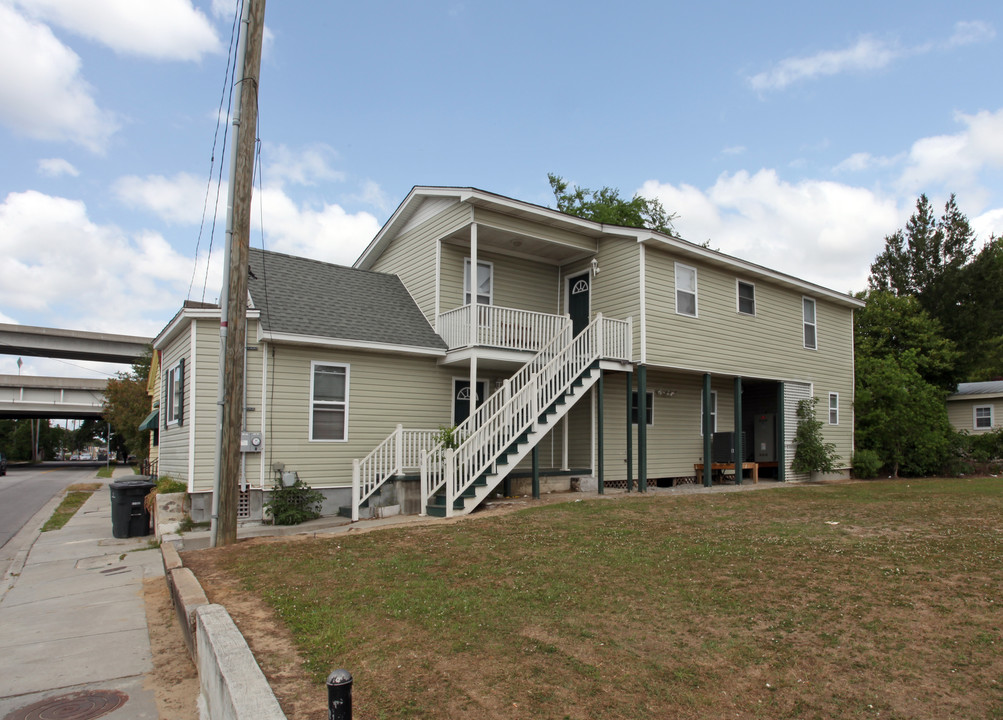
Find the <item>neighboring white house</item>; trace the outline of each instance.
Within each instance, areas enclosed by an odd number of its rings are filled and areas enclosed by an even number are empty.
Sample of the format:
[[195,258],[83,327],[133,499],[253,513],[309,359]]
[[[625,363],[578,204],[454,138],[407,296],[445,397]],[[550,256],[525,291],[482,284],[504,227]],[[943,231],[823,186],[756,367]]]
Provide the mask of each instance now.
[[983,433],[1003,427],[1003,381],[993,381],[989,382],[975,382],[959,384],[956,392],[947,398],[948,420],[956,430],[972,434]]
[[[791,479],[796,401],[817,396],[826,441],[835,443],[845,475],[853,448],[853,311],[864,304],[847,295],[661,233],[600,224],[472,188],[415,187],[351,269],[270,252],[251,250],[245,428],[262,439],[244,454],[242,517],[259,518],[263,493],[284,473],[293,472],[326,495],[325,512],[368,513],[373,506],[443,514],[468,511],[491,492],[529,482],[535,468],[548,489],[567,488],[574,481],[605,486],[710,479],[693,466],[723,451],[757,463],[761,478]],[[219,308],[185,307],[155,339],[160,369],[160,471],[188,481],[195,520],[204,519],[212,487]],[[438,443],[437,429],[457,426],[455,451]]]

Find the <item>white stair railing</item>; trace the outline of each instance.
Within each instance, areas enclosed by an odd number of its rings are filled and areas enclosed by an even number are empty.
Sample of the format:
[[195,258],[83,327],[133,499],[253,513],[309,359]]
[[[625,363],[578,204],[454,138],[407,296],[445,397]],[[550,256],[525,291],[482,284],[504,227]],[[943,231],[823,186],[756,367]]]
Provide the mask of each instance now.
[[454,500],[465,492],[523,432],[529,432],[536,424],[545,410],[569,391],[573,383],[594,363],[603,357],[628,362],[630,358],[632,324],[630,319],[625,321],[609,320],[598,314],[591,324],[569,343],[564,337],[556,339],[506,383],[495,402],[480,407],[461,443],[454,449],[437,446],[428,453],[422,465],[422,513],[429,498],[445,485],[446,515],[452,516]]
[[362,460],[353,459],[352,499],[352,521],[358,521],[360,506],[391,477],[404,474],[407,469],[419,470],[425,453],[438,442],[438,430],[406,430],[399,423],[394,431]]

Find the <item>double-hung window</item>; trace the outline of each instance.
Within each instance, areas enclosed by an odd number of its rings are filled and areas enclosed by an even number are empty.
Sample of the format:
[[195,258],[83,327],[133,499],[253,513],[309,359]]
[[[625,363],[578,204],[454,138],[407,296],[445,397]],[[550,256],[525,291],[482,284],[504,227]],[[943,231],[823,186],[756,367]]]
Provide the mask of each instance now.
[[676,310],[678,314],[694,317],[697,317],[697,272],[694,268],[676,262],[675,266]]
[[804,347],[808,349],[817,349],[816,303],[814,299],[805,297],[803,300],[803,339]]
[[756,315],[755,302],[755,288],[754,284],[738,280],[737,283],[737,294],[738,312],[743,314],[752,315]]
[[974,429],[978,430],[985,430],[993,428],[993,405],[975,406],[973,412]]
[[[492,305],[493,300],[493,264],[489,262],[482,262],[478,261],[477,268],[476,300],[478,304]],[[464,305],[471,304],[470,281],[470,258],[465,258],[463,288],[464,286]]]
[[165,410],[165,426],[183,425],[184,405],[184,370],[185,362],[183,357],[178,363],[167,371],[164,378],[165,392],[164,400]]
[[829,393],[829,417],[828,421],[830,425],[839,425],[839,400],[838,393]]
[[325,363],[314,361],[311,366],[312,373],[310,407],[310,439],[317,441],[346,441],[348,437],[348,411],[349,365],[343,364]]

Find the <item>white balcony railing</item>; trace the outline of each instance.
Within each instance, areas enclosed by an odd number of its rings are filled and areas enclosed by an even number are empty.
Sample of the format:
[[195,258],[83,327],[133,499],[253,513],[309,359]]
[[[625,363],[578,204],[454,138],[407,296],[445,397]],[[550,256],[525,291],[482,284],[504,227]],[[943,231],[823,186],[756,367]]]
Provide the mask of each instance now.
[[569,316],[548,314],[489,305],[480,304],[476,306],[477,324],[475,335],[471,334],[471,305],[466,305],[439,315],[438,330],[450,350],[467,347],[474,345],[524,351],[537,352],[572,324]]

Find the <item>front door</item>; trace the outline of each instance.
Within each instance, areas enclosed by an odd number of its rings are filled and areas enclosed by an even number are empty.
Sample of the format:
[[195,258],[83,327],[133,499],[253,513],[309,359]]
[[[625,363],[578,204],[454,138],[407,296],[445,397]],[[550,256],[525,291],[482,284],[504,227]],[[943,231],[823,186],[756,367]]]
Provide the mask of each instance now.
[[[463,422],[470,414],[470,384],[469,380],[454,379],[453,420],[453,425],[456,426]],[[477,381],[477,387],[476,406],[483,402],[485,390],[485,381]]]
[[573,335],[576,336],[589,325],[590,317],[590,277],[589,273],[568,278],[568,311],[573,324]]

